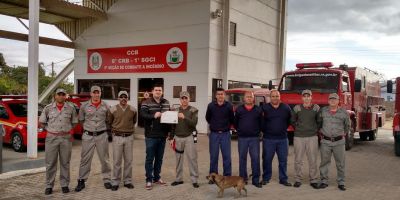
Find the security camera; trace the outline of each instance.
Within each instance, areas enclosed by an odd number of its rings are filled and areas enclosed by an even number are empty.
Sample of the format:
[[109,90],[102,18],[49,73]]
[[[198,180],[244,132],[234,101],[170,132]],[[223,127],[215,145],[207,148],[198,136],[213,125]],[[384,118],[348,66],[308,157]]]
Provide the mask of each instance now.
[[213,12],[212,13],[212,18],[216,19],[217,18],[222,17],[223,11],[221,9],[217,9]]

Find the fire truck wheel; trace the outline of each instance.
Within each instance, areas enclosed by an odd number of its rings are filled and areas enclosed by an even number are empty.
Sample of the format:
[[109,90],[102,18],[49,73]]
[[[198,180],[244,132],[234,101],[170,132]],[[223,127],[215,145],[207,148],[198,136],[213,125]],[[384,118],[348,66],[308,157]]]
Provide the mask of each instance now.
[[375,130],[369,131],[368,138],[369,141],[373,141],[376,140],[377,135],[377,131],[378,131],[376,128]]
[[360,140],[363,141],[367,141],[369,133],[367,132],[361,132],[359,133],[360,135]]
[[395,152],[396,156],[400,156],[400,135],[398,132],[395,136],[394,140]]
[[25,150],[25,146],[23,144],[23,139],[20,133],[18,132],[14,132],[12,135],[11,140],[11,144],[13,149],[17,152],[23,152]]

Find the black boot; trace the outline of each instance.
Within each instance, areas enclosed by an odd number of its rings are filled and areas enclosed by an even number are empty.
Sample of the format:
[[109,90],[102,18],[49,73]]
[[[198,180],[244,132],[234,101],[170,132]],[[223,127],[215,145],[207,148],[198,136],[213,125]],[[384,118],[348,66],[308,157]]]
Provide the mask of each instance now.
[[85,188],[85,181],[81,179],[79,181],[78,179],[78,184],[75,189],[76,192],[79,192]]

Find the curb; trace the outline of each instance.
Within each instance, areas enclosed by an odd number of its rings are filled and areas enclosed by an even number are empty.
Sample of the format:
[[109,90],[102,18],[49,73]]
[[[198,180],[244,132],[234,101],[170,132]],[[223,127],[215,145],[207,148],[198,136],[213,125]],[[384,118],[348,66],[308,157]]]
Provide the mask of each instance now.
[[22,170],[12,171],[0,174],[0,180],[10,179],[11,178],[19,176],[34,174],[41,173],[45,172],[46,168],[44,167],[39,167],[41,168],[36,168],[32,169]]

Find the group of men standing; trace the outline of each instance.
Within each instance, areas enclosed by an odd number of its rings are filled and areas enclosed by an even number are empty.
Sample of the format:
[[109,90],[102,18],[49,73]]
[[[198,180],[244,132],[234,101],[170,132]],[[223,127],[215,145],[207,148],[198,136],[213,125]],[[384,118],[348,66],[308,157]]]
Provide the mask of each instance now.
[[[63,194],[70,191],[68,186],[70,181],[70,164],[72,145],[71,130],[79,121],[83,127],[81,158],[79,170],[78,181],[75,191],[78,192],[85,188],[85,183],[89,176],[94,151],[96,150],[100,161],[104,185],[105,189],[110,189],[114,191],[118,190],[119,184],[121,180],[121,164],[124,159],[124,175],[123,173],[124,186],[130,189],[134,188],[132,181],[132,171],[133,135],[137,118],[137,112],[135,108],[127,104],[129,95],[125,90],[118,93],[119,104],[110,107],[103,101],[101,101],[101,88],[98,86],[93,86],[90,93],[91,99],[81,105],[78,116],[73,105],[65,102],[66,98],[66,91],[63,89],[56,89],[55,101],[45,107],[39,119],[40,126],[47,130],[47,134],[45,143],[46,177],[46,184],[45,195],[52,194],[57,168],[58,158],[60,161],[60,182]],[[113,171],[111,172],[109,157],[109,152],[108,133],[110,130],[113,137]]]
[[[259,106],[254,104],[254,95],[251,91],[244,93],[244,104],[238,106],[234,112],[231,104],[225,100],[225,91],[220,87],[216,92],[216,100],[208,105],[206,116],[210,129],[209,139],[210,155],[210,168],[209,173],[218,173],[218,163],[219,149],[222,153],[223,163],[223,176],[231,176],[232,171],[231,158],[230,131],[236,131],[238,135],[239,167],[239,174],[247,183],[249,178],[247,171],[247,155],[250,153],[252,173],[252,184],[259,188],[269,183],[272,175],[272,165],[273,157],[277,154],[279,166],[279,183],[285,186],[293,186],[288,182],[287,169],[288,146],[287,129],[291,124],[295,129],[294,135],[295,173],[295,180],[294,187],[302,186],[303,175],[302,170],[304,155],[307,155],[309,168],[310,185],[316,189],[322,189],[328,187],[328,171],[333,153],[336,164],[338,189],[346,190],[344,183],[345,175],[345,137],[350,129],[350,119],[346,110],[339,107],[339,96],[335,93],[330,94],[328,100],[329,105],[321,109],[318,105],[312,103],[312,93],[309,89],[302,91],[303,104],[296,105],[293,109],[280,101],[280,93],[276,90],[270,90],[270,102]],[[318,131],[322,132],[320,152],[321,156],[320,171],[320,177],[318,177],[317,161],[318,151]],[[261,176],[260,161],[260,138],[262,138],[262,167],[263,173]]]
[[[231,130],[238,132],[239,174],[247,182],[249,177],[247,173],[247,154],[250,153],[252,173],[252,184],[259,188],[269,183],[272,175],[272,161],[276,153],[279,163],[279,183],[286,186],[293,186],[288,182],[287,169],[288,143],[287,136],[287,128],[291,123],[295,128],[294,140],[295,162],[295,187],[300,187],[302,179],[302,169],[304,153],[308,157],[310,173],[310,185],[315,188],[326,188],[328,184],[328,170],[332,154],[334,155],[338,172],[337,180],[339,189],[345,190],[344,181],[344,169],[345,161],[344,157],[345,143],[344,138],[350,127],[349,117],[346,110],[338,107],[339,99],[337,94],[329,94],[329,106],[320,109],[317,104],[311,104],[312,94],[310,90],[304,90],[302,94],[303,104],[294,106],[293,110],[286,104],[280,102],[280,93],[276,90],[272,90],[270,94],[271,102],[258,106],[254,104],[254,93],[246,92],[244,96],[244,104],[237,107],[235,111],[230,103],[225,100],[225,91],[221,88],[217,88],[214,100],[207,106],[206,119],[210,127],[209,140],[210,164],[209,173],[218,173],[219,150],[221,150],[223,161],[223,176],[232,176],[231,149]],[[104,187],[114,191],[118,190],[121,181],[122,163],[123,159],[123,186],[133,190],[132,175],[133,145],[133,136],[137,119],[137,112],[135,108],[127,103],[129,95],[127,91],[119,91],[118,96],[119,104],[109,107],[101,98],[101,87],[93,86],[90,93],[91,99],[80,106],[79,117],[73,105],[66,103],[66,90],[57,88],[54,102],[45,107],[39,119],[39,125],[47,130],[46,143],[46,186],[45,195],[52,195],[57,168],[58,158],[60,162],[60,183],[63,193],[69,193],[71,148],[72,150],[71,130],[79,121],[83,126],[81,158],[78,181],[75,191],[78,192],[84,189],[90,172],[92,158],[96,149],[100,161]],[[146,189],[151,191],[153,184],[166,185],[160,176],[166,140],[169,140],[176,153],[176,180],[170,185],[175,186],[183,184],[183,160],[185,156],[188,160],[189,168],[193,188],[199,188],[198,177],[196,127],[198,119],[198,109],[190,105],[190,95],[187,91],[180,92],[180,105],[177,109],[178,115],[178,124],[172,124],[161,123],[161,114],[171,109],[169,101],[163,98],[163,90],[161,85],[154,85],[152,92],[152,97],[141,103],[140,114],[144,121],[145,131],[146,157],[145,161]],[[322,132],[321,148],[320,181],[318,177],[317,166],[318,142],[318,129]],[[110,132],[112,136],[113,170],[111,170],[109,158],[108,137]],[[260,166],[260,137],[262,137],[262,176]]]
[[[119,91],[118,96],[119,104],[109,107],[101,98],[101,87],[92,85],[90,94],[91,99],[81,105],[78,116],[73,105],[66,102],[66,91],[58,88],[54,97],[55,101],[45,107],[39,119],[39,125],[47,130],[45,155],[46,165],[46,195],[52,194],[57,170],[57,164],[60,159],[60,184],[63,193],[69,193],[70,171],[70,165],[72,145],[71,133],[73,128],[79,121],[83,127],[81,158],[77,185],[74,191],[79,192],[84,189],[91,169],[91,164],[95,149],[100,161],[104,187],[113,191],[118,190],[121,181],[122,163],[123,161],[123,186],[129,189],[133,189],[132,176],[133,144],[133,136],[137,119],[137,112],[135,108],[127,103],[129,95],[127,91]],[[145,130],[146,158],[145,162],[146,180],[146,189],[151,191],[153,184],[166,185],[160,176],[165,146],[167,138],[176,142],[176,148],[185,153],[189,160],[193,187],[199,188],[197,181],[198,177],[197,154],[196,146],[193,141],[192,132],[196,130],[198,109],[189,105],[190,97],[188,92],[181,92],[180,97],[181,105],[178,109],[179,124],[173,125],[160,123],[161,113],[170,110],[170,102],[162,97],[163,93],[162,86],[154,85],[152,92],[152,97],[142,102],[141,111],[141,116],[144,120]],[[177,180],[171,185],[178,185],[182,183],[182,171],[183,155],[177,154]],[[108,137],[110,131],[112,138],[113,167],[111,171],[109,157],[109,150]]]

